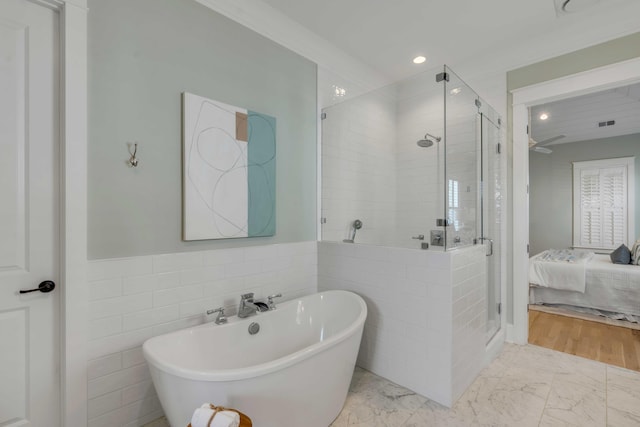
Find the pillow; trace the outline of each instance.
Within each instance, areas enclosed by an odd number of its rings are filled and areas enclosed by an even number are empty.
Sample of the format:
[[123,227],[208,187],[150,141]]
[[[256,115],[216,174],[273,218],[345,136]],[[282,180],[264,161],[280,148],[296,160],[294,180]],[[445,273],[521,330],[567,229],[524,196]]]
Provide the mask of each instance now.
[[[629,264],[631,261],[631,256],[632,252],[625,246],[627,245],[622,244],[610,254],[610,258],[613,263],[618,264]],[[640,251],[640,244],[637,249]],[[634,249],[636,246],[634,243]]]
[[640,240],[636,240],[636,241],[632,247],[631,252],[631,259],[630,264],[639,265],[640,265]]

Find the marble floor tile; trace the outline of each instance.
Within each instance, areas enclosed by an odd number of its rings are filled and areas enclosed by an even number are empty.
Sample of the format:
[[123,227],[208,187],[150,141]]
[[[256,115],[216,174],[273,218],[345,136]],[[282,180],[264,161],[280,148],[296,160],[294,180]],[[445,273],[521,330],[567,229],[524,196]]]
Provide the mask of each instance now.
[[[452,408],[447,408],[359,367],[354,372],[349,393],[343,410],[330,427],[501,427],[524,426],[640,427],[640,372],[631,371],[540,347],[505,344],[502,352],[490,365],[485,368]],[[144,427],[168,427],[166,420],[162,418]]]
[[441,427],[467,427],[473,425],[475,416],[465,412],[460,412],[451,410],[432,401],[429,401],[415,411],[402,427],[422,427],[426,426]]
[[640,416],[624,411],[613,408],[608,408],[607,413],[607,427],[636,427],[640,426]]
[[626,414],[640,421],[640,373],[616,367],[607,366],[607,404],[615,413]]

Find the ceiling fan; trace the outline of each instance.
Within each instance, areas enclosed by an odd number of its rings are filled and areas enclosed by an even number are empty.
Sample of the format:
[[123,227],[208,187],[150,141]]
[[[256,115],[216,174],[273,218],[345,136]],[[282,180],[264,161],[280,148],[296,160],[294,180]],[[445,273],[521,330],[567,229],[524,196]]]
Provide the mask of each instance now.
[[536,152],[546,154],[552,153],[551,149],[544,147],[558,140],[566,137],[566,135],[562,134],[549,138],[542,141],[538,142],[531,138],[529,138],[529,149]]

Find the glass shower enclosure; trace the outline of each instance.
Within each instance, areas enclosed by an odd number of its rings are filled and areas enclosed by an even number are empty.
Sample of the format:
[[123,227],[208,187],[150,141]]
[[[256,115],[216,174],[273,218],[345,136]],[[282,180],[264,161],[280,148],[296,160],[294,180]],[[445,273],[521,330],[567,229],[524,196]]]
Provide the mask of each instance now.
[[488,340],[500,327],[501,276],[500,263],[503,189],[502,185],[503,155],[500,147],[501,121],[497,113],[448,67],[443,66],[323,109],[322,118],[322,189],[321,230],[322,240],[409,248],[420,250],[451,251],[478,244],[486,245],[487,262]]

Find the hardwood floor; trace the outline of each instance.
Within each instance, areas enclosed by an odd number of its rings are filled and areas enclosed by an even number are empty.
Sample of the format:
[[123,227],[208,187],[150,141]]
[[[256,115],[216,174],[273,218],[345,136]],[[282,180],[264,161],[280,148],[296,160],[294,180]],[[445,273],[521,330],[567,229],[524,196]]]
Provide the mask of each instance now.
[[536,345],[637,371],[640,371],[640,331],[622,327],[616,326],[554,314],[529,310],[529,343]]

